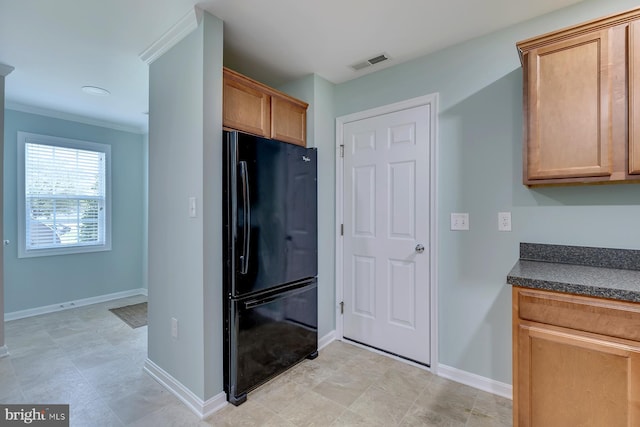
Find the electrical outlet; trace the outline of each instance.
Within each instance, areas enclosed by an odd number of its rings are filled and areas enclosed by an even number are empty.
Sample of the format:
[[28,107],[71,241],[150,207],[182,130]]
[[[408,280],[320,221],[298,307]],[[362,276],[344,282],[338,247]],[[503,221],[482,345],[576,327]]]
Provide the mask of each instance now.
[[451,213],[451,230],[459,230],[457,231],[469,230],[469,213]]
[[498,215],[498,230],[501,231],[510,231],[512,230],[511,219],[511,212],[499,212]]
[[171,321],[171,334],[172,338],[177,339],[178,339],[178,321],[176,318],[172,318]]

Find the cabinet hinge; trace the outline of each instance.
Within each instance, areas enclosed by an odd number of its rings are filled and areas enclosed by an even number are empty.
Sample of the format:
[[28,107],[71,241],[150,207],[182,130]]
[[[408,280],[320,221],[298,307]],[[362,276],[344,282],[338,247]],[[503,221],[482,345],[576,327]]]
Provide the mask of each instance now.
[[344,301],[340,302],[340,313],[343,314],[344,314],[344,302],[342,302]]
[[343,158],[344,158],[344,145],[340,145],[340,157]]
[[340,233],[341,236],[345,235],[344,234],[344,224],[341,224]]

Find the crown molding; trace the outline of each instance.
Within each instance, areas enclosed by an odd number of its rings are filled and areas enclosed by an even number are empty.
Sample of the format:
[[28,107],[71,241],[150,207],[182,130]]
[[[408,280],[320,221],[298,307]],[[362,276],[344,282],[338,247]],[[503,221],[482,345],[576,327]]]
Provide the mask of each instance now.
[[45,108],[22,104],[6,100],[5,110],[10,110],[43,116],[56,119],[64,120],[121,131],[138,134],[145,134],[149,132],[146,126],[139,126],[122,124],[109,121],[92,118],[75,114]]
[[196,7],[194,7],[156,41],[139,55],[140,59],[150,66],[154,61],[196,29],[201,21],[202,17],[202,10]]
[[6,77],[9,74],[15,69],[14,67],[4,64],[0,63],[0,76]]

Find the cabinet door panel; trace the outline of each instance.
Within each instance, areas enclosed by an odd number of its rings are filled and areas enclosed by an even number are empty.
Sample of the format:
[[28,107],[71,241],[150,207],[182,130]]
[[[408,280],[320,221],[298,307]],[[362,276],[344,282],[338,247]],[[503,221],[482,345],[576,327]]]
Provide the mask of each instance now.
[[640,423],[639,393],[640,383],[640,348],[606,340],[597,336],[539,324],[520,324],[517,331],[519,345],[517,363],[519,385],[517,392],[518,417],[513,425],[536,427],[562,427],[579,425],[585,427],[627,427]]
[[629,101],[629,174],[640,174],[640,21],[632,21],[629,26],[629,79],[628,81]]
[[250,86],[234,80],[225,78],[224,82],[223,103],[223,125],[226,127],[244,131],[261,136],[270,137],[270,96],[263,92]]
[[283,141],[303,146],[306,146],[306,107],[301,106],[296,104],[291,101],[273,95],[271,106],[272,110],[271,114],[272,138]]
[[528,123],[528,143],[526,163],[529,180],[556,178],[604,176],[610,175],[612,171],[611,91],[609,29],[562,41],[532,50],[528,55],[527,95]]

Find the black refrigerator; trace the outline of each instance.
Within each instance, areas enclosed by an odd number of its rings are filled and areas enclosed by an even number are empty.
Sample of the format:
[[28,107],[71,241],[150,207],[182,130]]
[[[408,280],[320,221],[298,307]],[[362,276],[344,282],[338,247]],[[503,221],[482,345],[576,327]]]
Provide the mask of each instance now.
[[223,145],[223,216],[224,284],[223,288],[224,308],[224,383],[228,401],[235,405],[243,404],[249,391],[269,380],[305,358],[316,358],[317,351],[317,150],[237,132],[225,131]]

